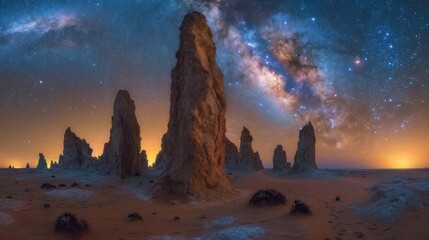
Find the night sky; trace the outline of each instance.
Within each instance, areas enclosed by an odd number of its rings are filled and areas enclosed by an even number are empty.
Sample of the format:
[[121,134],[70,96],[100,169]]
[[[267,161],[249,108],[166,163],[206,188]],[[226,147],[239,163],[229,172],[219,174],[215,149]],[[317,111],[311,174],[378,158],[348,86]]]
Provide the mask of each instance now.
[[271,167],[272,153],[277,144],[283,144],[289,161],[293,161],[299,129],[310,119],[315,125],[317,141],[317,159],[319,167],[346,168],[390,168],[429,167],[429,0],[387,0],[383,1],[361,0],[324,1],[320,0],[210,1],[185,0],[87,1],[12,1],[2,0],[0,4],[0,168],[11,164],[21,168],[28,162],[35,167],[39,152],[43,152],[48,160],[57,160],[62,150],[63,133],[68,126],[92,145],[95,155],[100,155],[104,144],[108,139],[114,98],[118,89],[128,89],[135,101],[142,139],[142,147],[148,151],[149,162],[153,162],[160,147],[161,135],[166,132],[169,111],[170,73],[175,63],[181,21],[186,13],[196,10],[206,15],[217,45],[217,62],[223,72],[227,105],[227,136],[238,145],[242,126],[248,127],[254,137],[254,149],[259,151],[266,167]]

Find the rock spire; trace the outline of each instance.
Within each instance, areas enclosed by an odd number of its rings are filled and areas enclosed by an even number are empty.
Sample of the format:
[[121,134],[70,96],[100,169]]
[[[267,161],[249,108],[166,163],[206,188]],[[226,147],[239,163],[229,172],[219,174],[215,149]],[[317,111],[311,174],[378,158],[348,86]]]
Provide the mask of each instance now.
[[225,119],[226,105],[223,87],[223,76],[216,63],[216,48],[212,38],[212,34],[203,15],[197,12],[193,12],[185,16],[180,29],[180,43],[178,52],[176,53],[177,63],[171,74],[172,78],[170,101],[170,115],[166,142],[171,151],[171,161],[155,185],[153,191],[154,196],[171,193],[192,195],[199,198],[208,198],[223,195],[231,191],[230,182],[224,171],[225,143],[225,136],[226,128]]
[[39,153],[39,157],[38,164],[36,168],[38,170],[46,170],[47,168],[47,163],[45,158],[43,154],[44,153]]
[[60,155],[58,164],[61,169],[87,169],[95,167],[96,162],[96,158],[92,157],[92,149],[85,139],[81,139],[72,131],[70,127],[66,129],[64,136],[63,149],[63,153],[64,154]]
[[278,144],[274,151],[273,158],[273,170],[277,171],[281,171],[291,169],[291,165],[287,160],[286,152],[283,150],[283,146]]
[[305,171],[309,169],[317,169],[315,157],[315,148],[316,140],[315,136],[314,129],[311,122],[309,122],[300,130],[299,135],[298,147],[295,155],[294,160],[293,170],[296,172],[300,172]]
[[135,113],[135,105],[127,90],[120,90],[117,94],[115,101],[113,110],[112,123],[109,142],[105,144],[103,153],[100,159],[100,168],[105,173],[114,173],[122,178],[138,175],[147,168],[147,160],[145,152],[141,152],[141,147],[140,128]]
[[237,168],[241,170],[260,170],[264,169],[263,165],[258,152],[254,152],[253,148],[252,147],[253,138],[249,130],[245,127],[243,127],[243,129],[241,133],[240,144],[239,152],[238,157],[239,159]]

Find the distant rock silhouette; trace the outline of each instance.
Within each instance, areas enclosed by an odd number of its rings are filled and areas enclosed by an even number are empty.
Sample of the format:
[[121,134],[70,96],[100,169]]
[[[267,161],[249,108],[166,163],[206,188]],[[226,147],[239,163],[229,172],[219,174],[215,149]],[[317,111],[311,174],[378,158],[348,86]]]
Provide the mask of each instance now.
[[169,139],[167,135],[167,133],[165,133],[162,138],[161,149],[159,153],[157,154],[155,162],[153,166],[155,168],[161,169],[165,169],[167,167],[171,160],[171,148],[169,143]]
[[281,171],[291,169],[291,165],[287,160],[286,152],[283,149],[282,145],[277,145],[277,146],[274,151],[273,158],[273,170],[277,171]]
[[[50,165],[50,169],[57,169],[58,168],[58,164],[55,160],[55,162],[52,160],[51,159]],[[63,155],[60,155],[60,159],[61,157]]]
[[155,196],[169,193],[182,194],[189,194],[201,198],[219,196],[231,191],[231,185],[224,169],[226,123],[225,119],[226,105],[223,87],[223,76],[216,63],[216,48],[212,38],[212,34],[202,13],[194,12],[185,16],[180,29],[180,46],[176,54],[177,62],[175,67],[172,71],[172,79],[170,101],[170,116],[168,125],[167,140],[171,148],[171,162],[155,184],[153,190]]
[[135,105],[129,94],[126,90],[120,90],[117,94],[115,101],[113,110],[112,123],[109,142],[105,144],[103,153],[100,159],[100,167],[105,174],[114,173],[123,178],[137,175],[147,168],[147,163],[146,154],[141,151],[141,145],[140,128],[135,113]]
[[225,138],[225,165],[226,169],[231,170],[235,169],[237,167],[238,163],[238,149],[236,145],[227,138]]
[[315,148],[316,140],[315,136],[314,129],[311,122],[309,122],[300,130],[299,135],[298,147],[295,155],[294,160],[293,170],[296,172],[300,172],[305,171],[309,169],[317,169],[315,158]]
[[245,127],[243,127],[243,129],[241,133],[240,143],[240,147],[238,157],[238,164],[237,168],[243,170],[260,170],[264,169],[263,165],[258,152],[254,152],[253,148],[252,147],[253,138],[249,130]]
[[92,157],[92,153],[93,151],[90,146],[85,139],[81,139],[72,131],[70,127],[65,131],[64,137],[63,148],[63,153],[59,159],[58,166],[62,169],[87,169],[95,166],[96,162],[96,158]]
[[38,164],[36,168],[38,170],[46,170],[47,168],[47,163],[45,158],[43,154],[44,153],[39,153],[39,157]]
[[30,166],[28,162],[26,165],[26,169],[30,169]]

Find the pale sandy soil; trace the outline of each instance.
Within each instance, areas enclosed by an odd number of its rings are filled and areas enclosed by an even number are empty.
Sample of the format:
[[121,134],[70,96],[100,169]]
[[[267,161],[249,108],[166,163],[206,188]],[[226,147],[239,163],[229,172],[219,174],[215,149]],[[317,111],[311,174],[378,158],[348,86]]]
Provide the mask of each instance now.
[[[60,239],[53,232],[53,224],[57,216],[69,210],[88,221],[91,232],[80,239],[114,239],[118,240],[147,239],[333,239],[429,239],[429,170],[344,170],[338,171],[326,170],[304,176],[275,174],[270,170],[244,174],[232,174],[231,177],[237,190],[233,197],[208,202],[179,200],[179,205],[170,204],[171,199],[151,199],[148,194],[155,176],[143,176],[124,181],[107,177],[101,177],[96,173],[38,173],[33,170],[13,170],[5,169],[0,171],[0,239]],[[275,207],[253,207],[248,205],[249,198],[256,190],[271,188],[282,192],[288,200],[287,205]],[[299,199],[307,203],[313,212],[311,216],[288,215],[294,199]],[[44,183],[59,184],[64,183],[68,187],[45,190],[39,187]],[[131,222],[127,220],[127,214],[138,212],[143,218],[143,222]],[[69,187],[76,181],[81,187]],[[337,195],[341,195],[341,201],[334,201]],[[44,203],[49,203],[51,208],[44,208]],[[173,220],[177,215],[181,220]],[[378,189],[372,189],[376,184]],[[373,194],[378,190],[378,195]]]

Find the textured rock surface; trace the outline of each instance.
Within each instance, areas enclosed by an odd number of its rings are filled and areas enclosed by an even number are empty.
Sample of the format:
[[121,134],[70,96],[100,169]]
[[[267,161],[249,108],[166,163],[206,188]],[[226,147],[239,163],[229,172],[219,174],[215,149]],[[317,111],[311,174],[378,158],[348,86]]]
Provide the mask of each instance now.
[[139,157],[140,165],[140,173],[141,173],[147,170],[148,168],[148,162],[146,150],[142,150],[140,153]]
[[167,133],[165,133],[162,138],[161,149],[159,153],[157,154],[155,162],[153,166],[155,168],[161,169],[165,169],[167,167],[171,160],[171,148],[169,142],[168,143],[169,139]]
[[238,149],[236,145],[227,138],[226,137],[225,144],[225,167],[230,170],[231,170],[237,167],[238,163]]
[[134,101],[130,97],[129,93],[125,90],[120,90],[117,94],[114,105],[112,120],[112,126],[110,132],[110,137],[109,142],[105,144],[103,154],[100,159],[100,167],[103,172],[109,174],[114,173],[122,178],[126,178],[132,176],[139,175],[143,169],[147,168],[147,159],[141,151],[141,147],[140,128],[136,118]]
[[287,158],[286,153],[283,149],[282,145],[277,145],[277,146],[274,151],[273,158],[273,170],[277,171],[281,171],[290,169],[291,167],[291,165],[288,161],[287,163]]
[[170,100],[170,115],[167,135],[171,150],[171,162],[156,183],[152,192],[155,196],[168,193],[183,194],[189,194],[201,198],[220,196],[231,191],[231,184],[225,173],[224,167],[226,126],[225,119],[226,105],[223,88],[223,76],[216,63],[216,49],[212,38],[212,34],[203,15],[196,11],[185,16],[181,26],[180,43],[179,49],[176,54],[177,62],[175,67],[172,71],[172,80]]
[[243,127],[243,129],[241,133],[240,143],[240,147],[238,157],[238,162],[237,169],[244,170],[260,170],[264,169],[263,165],[258,152],[254,152],[252,145],[253,138],[249,130],[245,127]]
[[90,146],[85,139],[81,139],[72,131],[70,127],[65,131],[64,137],[63,148],[63,153],[64,154],[60,155],[58,166],[62,169],[87,169],[95,166],[96,162],[96,158],[92,157],[92,153],[93,151]]
[[315,136],[314,129],[311,122],[309,122],[300,130],[299,135],[298,147],[295,155],[294,160],[293,170],[297,172],[301,172],[310,169],[317,169],[315,158],[315,148],[316,140]]
[[44,153],[39,153],[39,157],[38,164],[36,168],[39,170],[43,170],[47,169],[47,163],[45,158],[43,154]]

